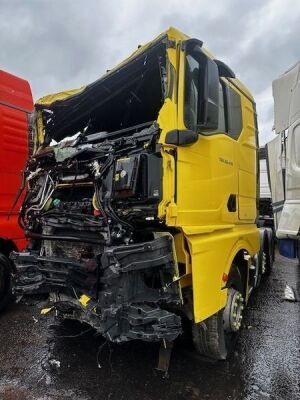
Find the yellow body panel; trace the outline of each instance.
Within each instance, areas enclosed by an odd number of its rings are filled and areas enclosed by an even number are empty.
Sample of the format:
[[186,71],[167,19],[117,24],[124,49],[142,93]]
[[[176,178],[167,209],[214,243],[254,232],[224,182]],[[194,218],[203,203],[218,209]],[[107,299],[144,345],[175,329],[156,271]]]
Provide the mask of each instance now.
[[[195,322],[199,322],[216,313],[226,305],[227,290],[222,279],[224,273],[228,274],[233,261],[238,252],[242,250],[253,256],[259,251],[259,234],[256,224],[256,149],[254,115],[255,111],[252,97],[248,90],[236,79],[226,80],[226,85],[241,96],[243,123],[242,131],[237,141],[222,133],[211,135],[199,135],[197,142],[190,146],[176,148],[176,162],[172,153],[175,146],[166,145],[164,141],[166,133],[175,129],[186,129],[183,118],[184,102],[184,53],[180,48],[180,42],[186,40],[186,36],[181,36],[178,30],[171,40],[176,40],[176,47],[168,50],[168,56],[176,74],[172,99],[167,99],[159,114],[158,122],[162,131],[161,136],[163,164],[163,198],[159,210],[159,216],[166,221],[167,225],[180,228],[182,233],[175,236],[175,243],[178,260],[186,265],[186,274],[181,277],[182,287],[186,287],[191,281],[187,276],[192,275],[194,314]],[[228,212],[227,203],[230,194],[237,195],[237,212]],[[184,237],[188,244],[189,256],[183,244]]]
[[228,274],[234,258],[238,251],[246,248],[250,254],[254,254],[258,251],[259,245],[259,239],[256,224],[242,225],[229,229],[218,229],[214,232],[201,234],[187,235],[188,242],[191,250],[192,260],[192,273],[195,322],[199,322],[214,314],[225,306],[227,298],[227,290],[222,279],[224,272]]
[[82,92],[85,88],[85,86],[81,86],[83,87],[76,89],[72,89],[60,92],[54,94],[50,94],[41,98],[38,100],[37,100],[36,104],[43,105],[49,105],[57,101],[63,100],[69,97],[77,94]]

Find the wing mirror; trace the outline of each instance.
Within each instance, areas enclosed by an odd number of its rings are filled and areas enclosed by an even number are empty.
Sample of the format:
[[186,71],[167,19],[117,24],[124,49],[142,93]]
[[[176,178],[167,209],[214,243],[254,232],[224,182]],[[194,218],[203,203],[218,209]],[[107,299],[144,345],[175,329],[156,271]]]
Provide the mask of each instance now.
[[187,128],[198,131],[213,130],[218,130],[219,104],[219,73],[217,64],[204,53],[202,49],[202,42],[194,39],[191,39],[184,42],[185,60],[185,85],[184,94],[185,102],[184,106],[185,124]]
[[166,134],[165,143],[180,146],[186,146],[190,145],[194,143],[198,140],[198,135],[195,131],[187,130],[174,130],[170,131]]

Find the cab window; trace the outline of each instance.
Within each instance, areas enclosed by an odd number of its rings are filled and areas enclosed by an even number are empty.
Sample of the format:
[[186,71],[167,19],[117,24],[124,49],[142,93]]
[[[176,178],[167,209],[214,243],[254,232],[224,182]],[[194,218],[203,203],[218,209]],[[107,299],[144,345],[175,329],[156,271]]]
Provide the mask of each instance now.
[[231,88],[227,87],[227,100],[228,108],[227,106],[228,120],[228,127],[227,131],[229,136],[236,140],[238,139],[241,133],[242,129],[242,117],[241,98],[239,94]]
[[192,130],[196,130],[197,126],[198,102],[199,77],[199,64],[192,55],[188,54],[186,57],[186,63],[185,86],[185,100],[184,115],[185,123],[188,128]]
[[[184,97],[184,116],[185,126],[189,129],[204,135],[214,135],[220,133],[226,134],[237,141],[242,131],[242,118],[241,97],[239,93],[231,88],[226,82],[226,80],[220,79],[218,74],[217,65],[204,54],[199,46],[195,45],[186,53],[185,70]],[[214,123],[210,124],[213,119]]]

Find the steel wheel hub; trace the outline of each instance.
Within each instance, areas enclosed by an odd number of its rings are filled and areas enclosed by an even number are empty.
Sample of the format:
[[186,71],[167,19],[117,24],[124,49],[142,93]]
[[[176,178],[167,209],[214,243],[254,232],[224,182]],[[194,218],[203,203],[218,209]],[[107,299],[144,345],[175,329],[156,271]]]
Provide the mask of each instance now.
[[241,326],[242,316],[242,312],[244,308],[244,300],[242,294],[238,291],[232,288],[228,288],[228,297],[226,307],[225,307],[223,316],[224,330],[227,332],[235,332],[239,330]]
[[263,276],[266,272],[266,257],[267,259],[266,255],[266,252],[263,251],[262,256],[262,274]]

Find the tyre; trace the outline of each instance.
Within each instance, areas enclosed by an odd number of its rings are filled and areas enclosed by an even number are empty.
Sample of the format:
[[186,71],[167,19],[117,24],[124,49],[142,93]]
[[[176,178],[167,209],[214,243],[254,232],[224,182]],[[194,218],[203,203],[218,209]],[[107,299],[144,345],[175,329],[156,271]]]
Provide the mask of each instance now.
[[225,360],[227,357],[227,347],[225,341],[225,334],[223,326],[223,310],[222,310],[200,323],[194,324],[192,332],[194,345],[198,353],[202,355],[211,359],[220,360]]
[[264,242],[264,251],[266,255],[266,259],[265,272],[266,275],[270,275],[271,271],[272,272],[274,260],[275,258],[275,250],[273,234],[270,230],[270,232],[267,232],[266,239]]
[[213,315],[204,321],[193,325],[192,332],[194,345],[198,353],[208,358],[216,360],[225,360],[227,357],[233,350],[236,338],[236,334],[241,325],[242,317],[242,312],[244,307],[243,290],[242,280],[238,268],[233,265],[229,276],[228,285],[228,290],[227,303],[224,309]]
[[253,280],[253,288],[255,289],[259,287],[261,282],[262,276],[262,271],[261,267],[262,261],[262,255],[259,251],[253,258],[253,264],[255,268],[255,272]]
[[11,268],[9,259],[2,254],[0,252],[0,311],[1,311],[12,301],[13,295],[12,297],[11,284]]
[[266,274],[267,268],[267,255],[265,250],[266,246],[265,247],[265,242],[267,242],[267,238],[265,239],[264,239],[261,246],[262,246],[257,255],[258,270],[257,272],[258,276],[257,277],[257,281],[255,286],[256,288],[260,285],[262,277]]

